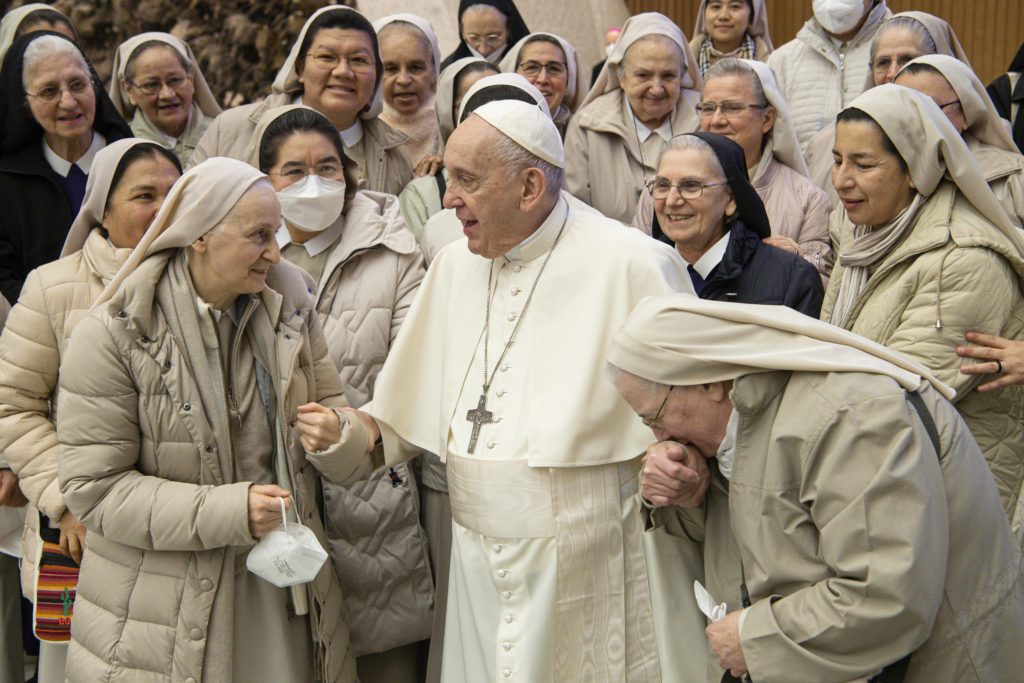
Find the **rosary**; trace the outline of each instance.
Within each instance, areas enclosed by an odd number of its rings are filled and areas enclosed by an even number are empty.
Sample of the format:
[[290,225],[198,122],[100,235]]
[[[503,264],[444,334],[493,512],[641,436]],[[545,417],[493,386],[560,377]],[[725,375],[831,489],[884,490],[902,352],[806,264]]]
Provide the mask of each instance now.
[[554,241],[546,254],[531,288],[510,335],[492,371],[488,374],[489,328],[489,323],[491,315],[492,288],[494,269],[494,260],[491,261],[488,283],[486,314],[483,333],[484,337],[483,381],[483,389],[476,408],[468,411],[466,419],[473,424],[471,436],[468,448],[468,453],[473,454],[483,424],[494,423],[493,413],[486,409],[487,394],[503,358],[510,347],[520,324],[531,301],[540,279],[552,254],[562,235],[569,217],[569,213],[567,209],[565,218]]

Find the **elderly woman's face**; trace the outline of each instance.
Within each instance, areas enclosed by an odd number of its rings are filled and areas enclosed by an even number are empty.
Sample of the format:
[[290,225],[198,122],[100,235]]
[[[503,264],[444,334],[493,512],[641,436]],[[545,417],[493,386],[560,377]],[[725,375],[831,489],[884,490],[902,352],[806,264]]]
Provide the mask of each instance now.
[[507,18],[503,13],[493,6],[482,5],[472,6],[463,13],[461,19],[462,36],[464,41],[481,55],[487,57],[495,52],[503,49],[507,46],[508,40]]
[[657,174],[653,182],[654,186],[672,184],[665,197],[659,198],[657,190],[653,190],[655,210],[659,223],[664,233],[675,243],[677,249],[691,265],[723,236],[725,218],[735,213],[737,207],[726,184],[700,188],[698,197],[691,199],[684,198],[677,187],[682,184],[693,183],[704,185],[715,183],[723,183],[725,179],[717,174],[710,156],[712,152],[695,148],[667,150],[661,157]]
[[645,125],[652,129],[660,126],[675,108],[679,97],[683,70],[682,56],[678,47],[668,39],[661,36],[653,36],[634,43],[626,53],[622,69],[621,86],[635,116]]
[[165,157],[157,152],[135,160],[128,166],[117,185],[111,189],[102,221],[111,242],[118,248],[135,248],[159,210],[171,188],[181,175],[178,169]]
[[376,63],[371,37],[361,30],[331,28],[319,30],[312,41],[308,54],[303,56],[299,73],[299,81],[303,86],[303,103],[317,110],[342,129],[354,124],[358,116],[374,97],[376,78]]
[[752,19],[750,7],[746,0],[709,0],[705,8],[704,18],[707,31],[716,45],[730,46],[737,44],[742,40],[745,33],[749,30]]
[[36,63],[26,82],[26,97],[32,116],[42,128],[45,136],[49,139],[71,142],[79,141],[86,137],[91,137],[96,107],[96,97],[89,71],[78,61],[68,54],[57,53],[41,57]]
[[561,47],[546,41],[537,40],[524,46],[520,52],[516,72],[523,76],[543,94],[552,115],[556,113],[564,98],[568,84],[568,66],[566,57]]
[[380,46],[384,69],[382,81],[383,96],[388,105],[400,113],[408,115],[418,111],[429,102],[436,89],[436,80],[431,47],[421,32],[417,28],[396,26],[387,28],[379,34]]
[[925,54],[919,45],[917,38],[911,30],[905,27],[898,27],[884,30],[876,39],[875,56],[871,66],[875,86],[893,82],[901,69],[910,61]]
[[484,71],[476,71],[456,78],[456,86],[454,91],[452,116],[457,125],[459,113],[463,99],[475,83],[485,77],[498,73],[497,70],[493,71],[488,70]]
[[910,204],[915,192],[913,182],[908,171],[903,168],[900,158],[886,150],[881,130],[875,123],[858,121],[843,121],[837,124],[833,154],[832,183],[851,221],[857,225],[883,225],[894,219],[896,215]]
[[903,73],[896,79],[896,83],[916,90],[930,97],[943,112],[958,132],[962,134],[967,128],[967,124],[961,103],[955,91],[945,77],[939,73],[931,71],[921,71],[913,74]]
[[[703,91],[702,104],[715,104],[719,105],[711,115],[701,113],[700,124],[703,131],[716,133],[730,138],[743,148],[748,169],[754,166],[760,161],[765,136],[772,130],[777,115],[773,106],[760,107],[763,103],[756,98],[749,77],[738,75],[725,75],[708,80]],[[737,105],[748,105],[746,109]]]
[[280,253],[276,239],[276,232],[281,223],[280,205],[270,182],[258,182],[239,199],[222,223],[192,244],[189,265],[195,280],[210,284],[209,290],[229,303],[242,294],[256,294],[264,289],[270,267],[280,261]]
[[171,46],[163,47],[152,47],[144,51],[135,58],[133,66],[133,79],[131,83],[126,83],[128,96],[132,105],[140,108],[145,115],[159,130],[172,137],[178,137],[182,135],[188,122],[195,90],[193,78]]

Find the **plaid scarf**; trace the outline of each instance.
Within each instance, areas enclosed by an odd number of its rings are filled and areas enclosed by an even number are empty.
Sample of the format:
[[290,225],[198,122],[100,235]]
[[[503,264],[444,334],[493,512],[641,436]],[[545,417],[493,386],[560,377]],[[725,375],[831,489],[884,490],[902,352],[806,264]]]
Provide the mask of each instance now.
[[702,43],[698,55],[698,65],[702,77],[704,77],[713,64],[717,61],[729,57],[740,59],[754,59],[756,51],[756,46],[754,38],[747,32],[740,47],[728,54],[722,53],[713,47],[711,36],[707,36]]

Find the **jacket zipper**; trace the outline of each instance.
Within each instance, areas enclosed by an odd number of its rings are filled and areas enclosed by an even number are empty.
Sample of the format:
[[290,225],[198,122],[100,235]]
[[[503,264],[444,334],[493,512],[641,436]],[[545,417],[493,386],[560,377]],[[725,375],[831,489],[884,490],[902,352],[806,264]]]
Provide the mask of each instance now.
[[244,333],[244,328],[255,309],[255,300],[251,299],[239,322],[229,358],[227,396],[229,404],[229,410],[240,428],[241,424],[241,418],[234,395],[235,379],[235,368],[237,364],[237,358],[240,346],[240,341],[241,337]]

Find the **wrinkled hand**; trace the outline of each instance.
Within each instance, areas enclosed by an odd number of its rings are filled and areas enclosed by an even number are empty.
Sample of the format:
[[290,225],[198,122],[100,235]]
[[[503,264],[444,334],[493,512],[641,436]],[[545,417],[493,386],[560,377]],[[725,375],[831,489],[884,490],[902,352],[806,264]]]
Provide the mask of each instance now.
[[641,483],[641,491],[643,498],[653,505],[658,507],[670,505],[681,507],[693,507],[701,504],[708,487],[710,479],[708,467],[703,455],[695,449],[691,449],[671,440],[650,445],[644,458]]
[[9,469],[0,469],[0,507],[11,507],[18,508],[26,506],[28,501],[20,489],[18,477]]
[[373,417],[363,411],[347,407],[340,409],[347,414],[354,415],[362,422],[368,433],[368,441],[366,453],[368,454],[372,452],[377,442],[381,437],[380,429]]
[[420,160],[416,165],[414,172],[414,177],[431,176],[436,175],[442,164],[442,157],[437,155],[430,155]]
[[80,565],[86,545],[86,529],[74,516],[70,511],[65,510],[58,523],[60,531],[60,539],[59,543],[62,551]]
[[296,427],[300,433],[300,441],[303,447],[307,452],[314,453],[322,451],[338,443],[341,438],[341,418],[333,409],[327,408],[316,403],[308,403],[298,407]]
[[1024,384],[1024,342],[1005,339],[997,336],[972,332],[967,332],[966,337],[967,341],[977,346],[959,346],[956,352],[963,357],[989,361],[984,363],[961,364],[960,373],[971,375],[996,374],[998,370],[997,360],[1002,363],[1003,374],[992,380],[978,387],[978,391],[985,392],[1016,384]]
[[719,665],[730,672],[735,678],[740,678],[747,673],[747,666],[740,642],[739,627],[739,621],[740,611],[735,611],[726,615],[722,621],[709,625],[706,629],[706,633],[710,647],[718,658]]
[[797,242],[788,237],[780,235],[772,235],[762,240],[762,242],[769,245],[795,254],[803,258],[803,251]]
[[288,491],[276,485],[263,485],[255,484],[250,486],[248,497],[248,517],[250,534],[256,539],[260,539],[282,524],[281,511],[279,499],[283,498],[285,502],[285,510],[289,509],[292,502]]

